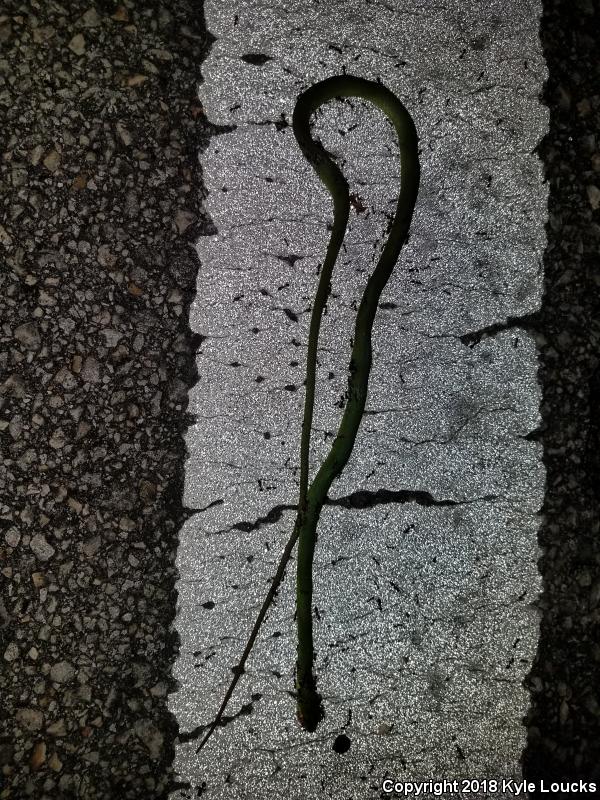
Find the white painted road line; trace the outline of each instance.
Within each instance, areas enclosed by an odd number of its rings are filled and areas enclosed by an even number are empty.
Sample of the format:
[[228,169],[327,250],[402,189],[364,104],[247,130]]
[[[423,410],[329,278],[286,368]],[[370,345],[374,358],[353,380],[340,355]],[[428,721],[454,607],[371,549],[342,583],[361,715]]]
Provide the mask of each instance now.
[[[204,66],[200,96],[210,122],[236,127],[212,140],[202,159],[210,213],[219,233],[199,241],[200,270],[191,326],[205,337],[198,354],[199,380],[189,403],[199,422],[189,430],[185,503],[199,510],[181,531],[178,629],[182,648],[174,671],[181,689],[169,699],[185,740],[176,747],[176,771],[191,787],[172,796],[219,798],[378,798],[384,779],[518,778],[528,697],[521,684],[535,653],[538,631],[537,532],[545,482],[540,445],[525,438],[539,423],[536,346],[526,331],[506,322],[540,308],[547,193],[535,147],[546,131],[547,115],[538,98],[546,74],[538,37],[540,2],[428,4],[337,0],[296,4],[206,0],[207,27],[217,39]],[[421,186],[410,236],[383,296],[373,331],[373,360],[367,408],[349,464],[332,489],[321,517],[315,563],[316,670],[327,716],[313,735],[296,723],[293,683],[295,656],[293,563],[226,714],[234,717],[197,755],[198,735],[215,715],[293,525],[297,492],[304,372],[310,312],[332,220],[331,201],[296,145],[289,122],[297,96],[306,86],[343,70],[382,82],[398,95],[413,116],[420,139]],[[321,330],[311,465],[319,467],[339,423],[354,312],[399,188],[399,160],[392,129],[377,110],[355,101],[333,103],[317,118],[316,130],[328,150],[343,159],[343,170],[364,211],[354,213]],[[469,341],[466,334],[500,324],[499,332]],[[503,791],[471,793],[472,797],[513,797]]]

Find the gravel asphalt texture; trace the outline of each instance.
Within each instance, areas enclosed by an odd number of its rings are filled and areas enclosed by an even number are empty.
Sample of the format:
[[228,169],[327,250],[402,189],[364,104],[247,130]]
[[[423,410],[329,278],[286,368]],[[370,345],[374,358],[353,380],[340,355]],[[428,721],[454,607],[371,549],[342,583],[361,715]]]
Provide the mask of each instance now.
[[25,2],[6,0],[0,6],[0,116],[2,123],[0,174],[1,344],[0,351],[1,525],[0,656],[2,798],[155,798],[166,796],[176,726],[166,707],[177,643],[171,627],[175,612],[175,558],[178,528],[186,514],[181,506],[188,387],[195,381],[195,341],[187,325],[187,310],[194,294],[198,259],[192,243],[206,230],[198,155],[208,133],[196,89],[207,44],[199,3]]
[[[186,322],[200,265],[193,244],[199,235],[215,232],[203,209],[204,192],[198,156],[216,130],[208,124],[195,94],[209,43],[199,1],[147,2],[1,0],[0,9],[0,663],[0,798],[70,799],[167,798],[176,781],[171,766],[177,727],[166,707],[178,642],[174,632],[177,531],[191,510],[182,507],[188,387],[196,381],[195,352],[199,341]],[[538,148],[550,187],[544,306],[524,323],[539,343],[543,425],[532,435],[544,444],[548,491],[541,518],[542,619],[538,658],[527,682],[532,694],[524,767],[527,778],[600,780],[600,331],[598,289],[600,285],[600,3],[593,0],[545,0],[540,32],[550,73],[543,99],[551,109],[550,131]]]

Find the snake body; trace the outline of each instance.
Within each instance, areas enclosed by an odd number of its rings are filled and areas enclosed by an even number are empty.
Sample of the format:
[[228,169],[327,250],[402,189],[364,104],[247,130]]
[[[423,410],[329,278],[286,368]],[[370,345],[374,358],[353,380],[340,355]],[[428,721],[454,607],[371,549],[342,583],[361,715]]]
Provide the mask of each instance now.
[[[339,476],[349,459],[365,407],[372,358],[371,333],[378,302],[408,235],[419,186],[418,138],[411,116],[397,97],[383,85],[354,76],[345,75],[330,78],[316,84],[300,95],[293,114],[293,130],[300,148],[331,195],[334,203],[334,223],[317,290],[310,326],[307,360],[305,409],[302,429],[300,493],[298,515],[297,607],[298,649],[296,680],[298,719],[307,730],[313,731],[323,715],[320,696],[317,692],[312,668],[314,657],[312,626],[312,573],[319,515],[333,480]],[[347,402],[338,431],[329,452],[308,489],[308,457],[313,414],[318,340],[322,314],[328,297],[332,272],[344,238],[349,216],[349,191],[347,181],[327,151],[310,134],[310,116],[321,104],[337,97],[360,97],[377,105],[394,125],[400,146],[401,164],[401,189],[385,247],[363,293],[356,317],[349,369]]]
[[[410,114],[396,96],[380,83],[349,75],[341,75],[322,80],[299,95],[293,114],[293,131],[299,147],[332,197],[334,208],[334,221],[325,259],[321,271],[310,322],[305,385],[305,402],[301,436],[299,501],[295,525],[239,664],[233,669],[234,676],[220,708],[198,749],[204,746],[217,725],[221,724],[225,708],[241,675],[263,620],[277,592],[296,541],[298,545],[296,604],[298,641],[296,675],[297,714],[302,727],[313,732],[323,716],[321,697],[317,691],[313,668],[314,655],[312,621],[313,564],[319,517],[332,483],[341,473],[350,457],[365,407],[372,359],[371,332],[379,299],[407,238],[418,193],[420,172],[418,153],[418,137]],[[400,147],[401,171],[401,186],[395,214],[390,224],[387,240],[375,269],[368,280],[357,312],[349,368],[347,400],[338,431],[330,450],[309,487],[309,449],[314,407],[317,352],[321,318],[329,295],[331,276],[344,238],[349,216],[350,201],[347,181],[329,153],[311,136],[310,117],[320,106],[337,97],[358,97],[373,103],[383,111],[394,126]]]

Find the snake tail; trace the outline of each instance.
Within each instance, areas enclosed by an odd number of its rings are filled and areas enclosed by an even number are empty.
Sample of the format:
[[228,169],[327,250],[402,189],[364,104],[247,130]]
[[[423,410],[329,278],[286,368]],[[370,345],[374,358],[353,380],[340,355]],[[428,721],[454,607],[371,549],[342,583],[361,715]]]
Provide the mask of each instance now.
[[306,511],[299,514],[297,527],[299,538],[303,543],[303,547],[298,549],[298,569],[308,570],[309,580],[298,582],[296,589],[297,597],[296,606],[298,637],[298,645],[296,671],[296,691],[297,717],[302,727],[309,732],[313,732],[324,715],[321,696],[316,689],[316,679],[313,672],[314,650],[313,641],[312,604],[312,555],[316,543],[319,512],[308,502]]

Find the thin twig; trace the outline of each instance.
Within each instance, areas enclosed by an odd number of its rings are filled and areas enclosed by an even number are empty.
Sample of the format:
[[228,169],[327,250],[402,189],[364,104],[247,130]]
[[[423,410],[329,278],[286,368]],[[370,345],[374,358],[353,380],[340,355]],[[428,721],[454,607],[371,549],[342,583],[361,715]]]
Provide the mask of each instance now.
[[226,708],[240,678],[244,674],[246,661],[251,651],[263,621],[284,576],[286,567],[290,559],[295,544],[298,538],[300,526],[297,521],[292,534],[285,547],[276,572],[255,623],[239,663],[232,669],[234,676],[217,713],[206,734],[197,749],[197,753],[204,747],[216,728],[220,724]]

